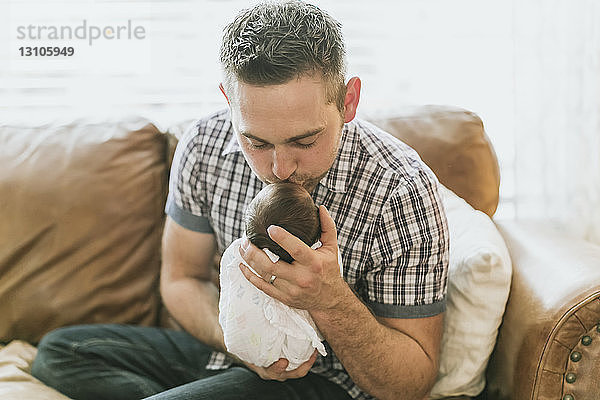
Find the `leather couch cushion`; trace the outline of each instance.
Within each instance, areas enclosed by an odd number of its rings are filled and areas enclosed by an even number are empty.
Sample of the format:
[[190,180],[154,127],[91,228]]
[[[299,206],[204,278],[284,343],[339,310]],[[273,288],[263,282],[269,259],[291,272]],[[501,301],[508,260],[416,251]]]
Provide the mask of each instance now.
[[160,264],[160,241],[167,184],[166,137],[146,121],[137,120],[111,124],[76,123],[64,126],[45,126],[27,129],[0,125],[0,247],[0,341],[7,342],[13,339],[21,339],[36,343],[47,332],[57,327],[82,323],[133,323],[147,325],[156,324],[159,306],[158,280]]
[[368,118],[372,122],[414,148],[426,164],[433,170],[440,182],[469,203],[472,207],[492,217],[498,205],[500,179],[498,161],[490,141],[485,133],[481,119],[474,113],[456,107],[444,106],[422,106],[407,109],[391,117],[383,118]]

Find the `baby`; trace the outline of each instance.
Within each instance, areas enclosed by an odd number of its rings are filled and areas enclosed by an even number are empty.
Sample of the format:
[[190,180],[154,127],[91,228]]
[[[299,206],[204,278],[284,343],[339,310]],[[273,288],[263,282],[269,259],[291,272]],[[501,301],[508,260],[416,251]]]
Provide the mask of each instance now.
[[[223,330],[225,343],[228,351],[244,361],[263,367],[267,367],[282,357],[289,361],[287,370],[295,369],[310,358],[316,348],[324,357],[326,353],[322,340],[323,339],[308,312],[290,307],[270,297],[250,283],[243,275],[239,268],[240,263],[246,264],[238,252],[243,238],[238,238],[226,249],[222,257],[220,267],[220,280],[219,321]],[[246,237],[257,247],[263,249],[273,263],[280,259],[290,264],[294,261],[290,254],[271,239],[266,230],[271,225],[280,226],[315,249],[321,246],[319,239],[321,229],[318,208],[314,203],[309,193],[302,186],[291,183],[274,183],[262,189],[249,205],[246,211]],[[341,258],[338,257],[341,272]]]

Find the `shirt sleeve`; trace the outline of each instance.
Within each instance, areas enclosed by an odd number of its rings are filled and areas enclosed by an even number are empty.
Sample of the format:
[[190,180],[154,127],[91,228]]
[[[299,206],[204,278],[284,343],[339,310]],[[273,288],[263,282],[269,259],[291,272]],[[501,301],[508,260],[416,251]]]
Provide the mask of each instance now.
[[395,318],[420,318],[436,315],[446,310],[446,292],[449,254],[449,238],[446,218],[437,187],[437,180],[428,170],[420,170],[412,179],[401,183],[384,204],[375,229],[375,238],[371,255],[372,268],[366,273],[367,303],[376,316]]
[[201,133],[203,125],[199,122],[192,125],[179,141],[177,145],[170,172],[169,187],[165,211],[176,223],[189,230],[204,233],[214,233],[209,218],[209,212],[202,184],[202,167],[201,160],[202,152]]

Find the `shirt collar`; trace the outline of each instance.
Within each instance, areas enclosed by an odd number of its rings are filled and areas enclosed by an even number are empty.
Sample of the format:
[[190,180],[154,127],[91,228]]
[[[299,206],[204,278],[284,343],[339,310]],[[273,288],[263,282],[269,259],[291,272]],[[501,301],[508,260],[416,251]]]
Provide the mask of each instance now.
[[232,127],[231,132],[231,137],[229,141],[222,152],[222,156],[224,156],[234,152],[241,151],[238,141]]
[[356,153],[357,135],[356,124],[352,123],[348,123],[343,126],[338,153],[331,167],[325,176],[321,180],[319,183],[335,193],[346,193],[346,186],[352,171],[352,158]]

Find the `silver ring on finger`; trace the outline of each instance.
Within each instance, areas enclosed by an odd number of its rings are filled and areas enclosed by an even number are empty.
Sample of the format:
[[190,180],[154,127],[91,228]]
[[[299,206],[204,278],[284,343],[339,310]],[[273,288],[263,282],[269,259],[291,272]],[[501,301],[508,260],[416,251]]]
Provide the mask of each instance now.
[[275,275],[271,275],[271,276],[268,282],[270,284],[274,284],[275,279],[276,281],[277,276]]

